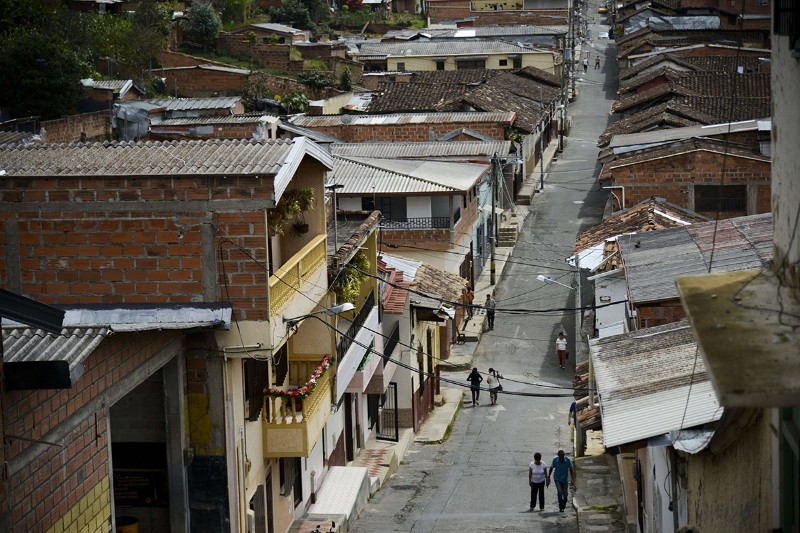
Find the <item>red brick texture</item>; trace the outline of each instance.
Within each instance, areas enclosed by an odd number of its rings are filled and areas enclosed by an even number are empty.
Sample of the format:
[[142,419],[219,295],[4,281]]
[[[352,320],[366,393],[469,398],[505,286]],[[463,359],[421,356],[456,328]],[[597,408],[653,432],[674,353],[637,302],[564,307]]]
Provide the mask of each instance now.
[[166,77],[166,84],[169,94],[184,97],[199,98],[217,96],[235,96],[241,93],[249,77],[248,73],[229,72],[214,70],[204,70],[197,67],[177,70],[153,69],[153,76]]
[[[492,139],[505,140],[505,125],[498,123],[493,124],[484,122],[478,123],[396,124],[379,125],[374,123],[368,126],[352,126],[344,124],[332,126],[313,126],[313,130],[333,136],[347,142],[429,142],[431,131],[435,137],[442,136],[456,129],[465,128],[487,136]],[[451,140],[455,141],[468,140],[474,141],[475,139],[466,135],[461,135]]]
[[78,142],[82,140],[82,134],[85,134],[86,140],[109,140],[111,133],[111,110],[104,110],[95,112],[73,115],[53,120],[40,122],[40,126],[46,131],[45,139],[49,144]]
[[691,199],[691,193],[695,185],[751,185],[755,190],[755,212],[723,212],[722,216],[726,218],[730,217],[771,212],[771,164],[767,161],[738,157],[721,153],[705,151],[694,151],[676,156],[650,160],[613,169],[610,174],[613,178],[613,185],[625,186],[625,199],[626,207],[631,207],[653,196],[662,197],[672,204],[691,210],[696,210]]
[[637,313],[638,329],[649,328],[676,322],[687,319],[685,312],[679,300],[672,300],[664,302],[637,306]]
[[475,26],[506,25],[538,25],[542,26],[567,24],[568,9],[502,10],[494,11],[472,10],[470,0],[429,0],[428,4],[430,21],[434,23],[459,19],[475,18],[475,20],[463,25]]
[[[108,303],[185,303],[208,300],[203,294],[204,267],[220,277],[207,284],[217,287],[216,301],[231,299],[240,319],[264,320],[267,307],[266,233],[263,209],[246,210],[242,207],[214,208],[217,201],[270,199],[273,193],[271,179],[246,177],[208,178],[178,176],[153,178],[11,178],[0,181],[0,204],[14,205],[14,211],[0,208],[0,268],[7,273],[6,258],[18,256],[22,293],[44,303],[65,305]],[[217,265],[204,265],[201,232],[210,223],[216,239],[214,253]],[[18,250],[6,250],[6,224],[15,224],[19,242]]]
[[[123,383],[126,377],[144,364],[169,343],[178,333],[155,332],[109,336],[85,361],[85,372],[72,389],[58,390],[14,391],[6,393],[6,458],[13,467],[8,483],[11,513],[11,531],[45,531],[61,517],[105,477],[109,475],[108,439],[107,426],[108,406],[97,402],[97,398]],[[71,420],[75,427],[58,439],[51,432]],[[54,444],[43,446],[30,440],[45,440]],[[34,447],[40,448],[31,453]]]

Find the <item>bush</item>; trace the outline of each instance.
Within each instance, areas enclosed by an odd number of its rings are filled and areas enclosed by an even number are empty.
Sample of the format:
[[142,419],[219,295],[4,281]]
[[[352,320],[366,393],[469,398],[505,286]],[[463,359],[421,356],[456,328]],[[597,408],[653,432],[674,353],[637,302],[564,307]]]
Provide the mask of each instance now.
[[318,70],[310,70],[300,73],[298,76],[299,81],[305,85],[314,89],[320,89],[326,87],[330,87],[335,84],[335,80],[326,72],[322,72]]

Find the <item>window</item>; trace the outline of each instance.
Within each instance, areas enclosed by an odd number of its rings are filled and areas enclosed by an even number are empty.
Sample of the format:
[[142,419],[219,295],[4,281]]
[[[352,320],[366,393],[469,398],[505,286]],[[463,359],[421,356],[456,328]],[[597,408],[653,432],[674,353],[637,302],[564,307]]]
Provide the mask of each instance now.
[[437,71],[441,71],[445,70],[445,62],[443,61],[436,61],[436,69]]
[[757,4],[760,5],[764,6],[768,5],[769,1],[770,0],[757,0]]
[[457,70],[474,69],[485,69],[485,59],[477,59],[473,60],[457,60]]
[[712,185],[705,185],[701,186],[695,186],[695,211],[700,212],[746,212],[747,206],[745,185],[724,185],[720,186]]
[[264,389],[269,386],[269,363],[265,360],[259,360],[248,358],[243,361],[245,408],[245,415],[250,422],[257,421],[261,412],[264,402]]
[[362,210],[368,211],[377,210],[381,211],[384,218],[390,220],[405,220],[407,215],[406,202],[406,197],[362,197]]
[[513,68],[516,69],[521,69],[522,67],[522,58],[520,57],[517,57],[513,58]]
[[404,71],[406,70],[405,63],[403,62],[398,62],[397,65],[397,71]]
[[773,32],[777,35],[790,37],[789,47],[797,52],[800,47],[800,17],[800,4],[794,0],[776,0],[773,11]]
[[290,492],[294,491],[294,506],[299,505],[302,501],[302,488],[301,465],[300,458],[280,458],[280,487],[281,495],[288,496]]
[[499,61],[499,66],[504,67],[508,66],[508,60],[506,59],[502,59],[500,60]]

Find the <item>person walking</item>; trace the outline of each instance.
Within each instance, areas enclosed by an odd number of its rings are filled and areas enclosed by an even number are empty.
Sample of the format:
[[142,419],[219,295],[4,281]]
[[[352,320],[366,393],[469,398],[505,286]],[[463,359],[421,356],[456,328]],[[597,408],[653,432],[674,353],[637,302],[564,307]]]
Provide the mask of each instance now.
[[467,302],[467,320],[471,320],[473,316],[473,310],[474,294],[473,290],[470,285],[467,289],[467,296],[466,294]]
[[550,469],[548,474],[548,478],[552,478],[555,483],[557,491],[559,511],[562,512],[565,510],[568,499],[568,482],[574,486],[575,480],[575,475],[573,466],[571,460],[565,454],[563,450],[558,450],[557,456],[553,458]]
[[492,297],[491,294],[487,294],[486,299],[484,305],[487,314],[488,330],[493,330],[495,316],[496,302]]
[[542,456],[539,452],[534,454],[534,461],[529,464],[529,484],[531,488],[531,492],[530,509],[535,510],[538,495],[539,510],[544,511],[545,486],[549,486],[550,482],[547,465],[541,460]]
[[587,55],[587,57],[585,57],[583,61],[583,65],[584,73],[587,73],[588,69],[589,60]]
[[595,65],[595,69],[599,69],[600,67],[600,57],[599,54],[596,58]]
[[563,331],[559,333],[559,334],[555,342],[556,348],[556,352],[559,360],[560,368],[565,369],[566,358],[567,350],[567,340]]
[[472,406],[479,405],[480,383],[483,381],[483,377],[479,373],[477,368],[473,368],[467,379],[471,384],[472,400]]
[[490,391],[490,395],[491,405],[495,405],[497,402],[498,393],[502,388],[500,382],[501,374],[490,367],[489,371],[489,375],[487,378],[487,387]]

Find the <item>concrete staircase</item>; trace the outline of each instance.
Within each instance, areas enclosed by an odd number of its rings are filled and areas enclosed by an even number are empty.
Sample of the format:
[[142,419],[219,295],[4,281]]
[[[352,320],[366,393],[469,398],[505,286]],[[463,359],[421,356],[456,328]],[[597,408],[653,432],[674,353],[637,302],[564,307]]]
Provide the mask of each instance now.
[[507,225],[499,227],[498,238],[498,247],[514,247],[516,243],[518,235],[518,225]]

